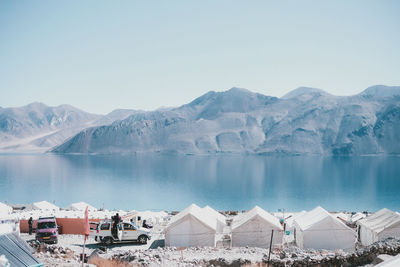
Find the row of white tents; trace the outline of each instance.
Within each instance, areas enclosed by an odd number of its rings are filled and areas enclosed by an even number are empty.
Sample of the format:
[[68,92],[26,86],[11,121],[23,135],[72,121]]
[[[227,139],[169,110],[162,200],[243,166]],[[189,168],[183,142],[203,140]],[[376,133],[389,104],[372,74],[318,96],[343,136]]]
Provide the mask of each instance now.
[[11,206],[4,203],[0,203],[0,219],[28,219],[31,217],[35,220],[40,217],[51,216],[56,216],[62,218],[83,218],[85,210],[87,206],[90,212],[89,214],[91,218],[100,218],[104,217],[104,213],[110,214],[114,213],[112,212],[97,211],[97,209],[86,203],[82,202],[73,203],[65,209],[61,209],[57,206],[52,203],[45,201],[41,201],[30,204],[24,205],[15,205]]
[[[38,202],[35,202],[31,204],[25,205],[23,210],[26,211],[32,210],[53,211],[61,211],[60,207],[57,206],[47,201],[42,201]],[[88,206],[88,211],[96,211],[98,210],[94,207],[84,202],[76,202],[68,206],[65,210],[82,211],[84,211]],[[13,212],[13,208],[10,206],[4,203],[0,203],[0,214],[10,214]]]
[[45,201],[24,205],[17,205],[11,206],[0,202],[0,224],[6,221],[18,220],[26,220],[31,217],[35,220],[40,217],[55,216],[58,218],[84,218],[84,212],[87,206],[88,207],[89,215],[89,219],[109,219],[117,213],[126,221],[128,216],[130,220],[133,219],[137,224],[144,220],[145,220],[149,223],[158,223],[163,222],[166,217],[168,217],[168,213],[164,211],[160,211],[156,212],[152,211],[139,211],[133,210],[128,212],[123,210],[98,210],[89,204],[82,202],[73,203],[63,210],[52,203]]
[[[208,206],[201,208],[193,203],[181,212],[172,218],[165,230],[165,242],[166,246],[184,247],[199,246],[216,246],[217,241],[221,239],[223,235],[227,234],[226,230],[227,226],[226,221],[226,217]],[[264,247],[268,247],[271,238],[272,228],[277,232],[274,233],[273,244],[281,243],[283,233],[283,229],[278,219],[257,206],[248,212],[236,216],[231,223],[230,232],[232,236],[232,244],[235,246],[243,246],[248,245]]]
[[[227,226],[227,218],[223,215],[208,206],[201,208],[193,203],[171,219],[165,230],[165,246],[185,247],[198,246],[216,246],[217,242],[225,235],[230,236],[232,246],[239,247],[248,246],[266,248],[270,246],[272,234],[272,246],[282,246],[284,233],[283,228],[278,218],[257,206],[249,211],[233,217],[230,226]],[[342,249],[346,251],[354,251],[357,238],[357,232],[348,226],[339,218],[320,207],[316,208],[308,212],[302,212],[292,217],[287,220],[287,228],[294,237],[294,241],[300,248],[327,249],[331,250]],[[387,237],[400,237],[400,215],[386,208],[374,214],[358,221],[359,237],[362,245],[367,245]]]

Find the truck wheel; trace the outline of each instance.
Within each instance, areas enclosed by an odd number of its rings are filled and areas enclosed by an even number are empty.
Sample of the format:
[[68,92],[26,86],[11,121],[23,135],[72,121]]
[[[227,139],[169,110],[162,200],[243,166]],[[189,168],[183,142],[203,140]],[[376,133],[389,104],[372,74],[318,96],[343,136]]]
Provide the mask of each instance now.
[[104,237],[102,240],[102,242],[106,245],[110,245],[114,242],[113,241],[112,237]]
[[147,244],[147,236],[144,235],[140,235],[138,239],[139,243],[143,244]]

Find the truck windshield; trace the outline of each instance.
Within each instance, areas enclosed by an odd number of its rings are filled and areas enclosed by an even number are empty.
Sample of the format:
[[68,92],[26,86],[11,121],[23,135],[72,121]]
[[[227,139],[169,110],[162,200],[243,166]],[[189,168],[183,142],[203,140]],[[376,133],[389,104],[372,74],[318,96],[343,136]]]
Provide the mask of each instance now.
[[47,229],[56,228],[56,223],[54,222],[38,222],[37,227],[37,229]]

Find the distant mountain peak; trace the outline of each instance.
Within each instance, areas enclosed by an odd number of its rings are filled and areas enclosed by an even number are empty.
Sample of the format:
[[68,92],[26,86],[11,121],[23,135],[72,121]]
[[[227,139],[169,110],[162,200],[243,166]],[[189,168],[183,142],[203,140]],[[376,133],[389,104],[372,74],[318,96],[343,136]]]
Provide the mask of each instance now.
[[283,99],[288,99],[296,97],[303,95],[318,94],[330,95],[328,93],[321,89],[309,87],[300,87],[293,90],[281,97]]
[[390,97],[398,95],[400,96],[400,86],[393,86],[379,85],[375,85],[370,87],[369,87],[362,92],[361,91],[361,95],[375,96],[384,97]]
[[232,87],[232,88],[224,92],[229,93],[249,93],[253,94],[254,93],[244,88],[234,87]]
[[29,107],[48,107],[47,105],[41,102],[38,102],[36,101],[31,103],[25,106]]

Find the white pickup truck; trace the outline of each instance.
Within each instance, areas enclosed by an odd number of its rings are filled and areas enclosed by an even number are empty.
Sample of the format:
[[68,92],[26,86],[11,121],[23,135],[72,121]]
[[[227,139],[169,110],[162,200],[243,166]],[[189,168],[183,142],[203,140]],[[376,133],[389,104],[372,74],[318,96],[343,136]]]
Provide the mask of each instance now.
[[151,233],[148,229],[140,227],[133,223],[129,222],[122,222],[118,224],[117,229],[117,236],[113,236],[112,231],[112,226],[113,222],[108,220],[106,221],[102,221],[98,224],[97,229],[91,229],[90,234],[92,236],[96,239],[95,240],[103,243],[107,245],[110,245],[115,242],[134,242],[132,241],[138,242],[142,244],[146,244],[147,240],[151,240]]

